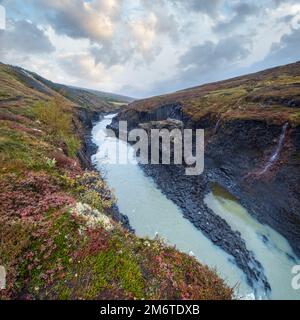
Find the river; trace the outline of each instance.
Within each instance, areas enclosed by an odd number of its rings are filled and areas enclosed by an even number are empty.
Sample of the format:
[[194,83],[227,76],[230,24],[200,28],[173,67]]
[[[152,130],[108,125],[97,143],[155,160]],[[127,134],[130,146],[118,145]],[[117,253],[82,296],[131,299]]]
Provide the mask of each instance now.
[[[236,297],[240,299],[255,299],[253,290],[247,283],[245,275],[234,263],[232,257],[211,242],[207,237],[190,222],[184,218],[180,209],[159,190],[151,178],[145,176],[135,159],[133,148],[122,141],[118,141],[115,137],[108,136],[106,128],[114,115],[107,115],[93,127],[92,133],[93,141],[98,147],[98,151],[92,158],[93,162],[105,178],[110,188],[114,191],[120,211],[128,217],[131,225],[138,236],[154,239],[157,235],[162,238],[170,245],[175,246],[179,250],[195,256],[200,262],[216,269],[217,273],[224,279],[229,286],[236,287]],[[291,271],[293,266],[300,263],[295,257],[287,241],[279,234],[269,227],[261,224],[257,221],[232,197],[224,190],[216,185],[212,192],[206,196],[205,202],[215,213],[219,215],[230,225],[233,230],[240,232],[242,237],[245,241],[248,249],[253,251],[257,260],[263,265],[265,273],[271,286],[271,299],[300,299],[300,292],[293,289],[291,283],[293,275]],[[111,164],[112,153],[104,150],[116,150],[117,143],[121,145],[120,152],[126,152],[131,164]],[[266,298],[264,291],[259,293],[258,298],[262,299]]]

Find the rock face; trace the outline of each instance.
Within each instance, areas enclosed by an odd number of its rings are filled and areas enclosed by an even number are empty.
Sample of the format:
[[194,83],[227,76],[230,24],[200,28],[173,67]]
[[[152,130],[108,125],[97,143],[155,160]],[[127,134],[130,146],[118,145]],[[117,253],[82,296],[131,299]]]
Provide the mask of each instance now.
[[151,121],[146,123],[142,123],[137,126],[142,129],[143,129],[149,134],[151,129],[156,129],[160,130],[162,129],[166,129],[170,131],[177,129],[182,130],[184,127],[184,125],[182,121],[174,119],[168,118],[169,119],[158,121]]
[[[212,183],[217,183],[232,193],[249,212],[262,223],[266,223],[286,237],[297,255],[300,256],[300,192],[298,187],[300,183],[300,126],[292,128],[288,126],[282,138],[283,126],[269,125],[265,121],[243,120],[225,121],[213,119],[206,117],[195,122],[184,115],[180,105],[173,104],[157,108],[149,113],[132,109],[122,112],[114,119],[110,128],[118,133],[118,121],[127,119],[129,130],[139,126],[146,129],[161,127],[168,125],[163,121],[171,117],[182,122],[186,128],[205,129],[205,173],[199,176],[185,176],[184,166],[166,165],[142,165],[143,170],[152,177],[163,192],[182,209],[183,213],[195,226],[203,231],[214,243],[233,256],[236,263],[247,275],[249,284],[255,287],[263,287],[268,292],[268,283],[259,262],[255,260],[253,253],[248,251],[239,233],[233,232],[227,223],[211,211],[204,203],[204,196],[211,191]],[[267,162],[273,154],[275,149],[279,151],[271,166],[264,170]],[[281,139],[282,147],[277,149]]]
[[108,127],[118,133],[118,127],[119,121],[128,121],[128,129],[130,130],[137,127],[142,123],[162,121],[169,119],[179,120],[181,121],[186,118],[183,113],[182,108],[180,104],[167,104],[156,109],[148,112],[144,111],[139,111],[132,109],[128,109],[118,114],[112,121],[111,125]]
[[77,128],[77,133],[79,131],[82,143],[82,148],[78,152],[78,157],[80,160],[83,167],[87,169],[92,169],[93,167],[91,161],[91,156],[97,152],[97,146],[92,142],[91,131],[94,123],[99,120],[101,116],[101,112],[91,111],[87,110],[89,109],[81,108],[77,108],[76,114],[79,121],[81,125],[81,128]]

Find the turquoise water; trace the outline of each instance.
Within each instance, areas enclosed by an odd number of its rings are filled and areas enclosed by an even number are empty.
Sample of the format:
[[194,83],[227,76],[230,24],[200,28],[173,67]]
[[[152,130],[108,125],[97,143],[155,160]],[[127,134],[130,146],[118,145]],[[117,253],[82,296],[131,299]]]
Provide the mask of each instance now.
[[245,241],[248,249],[255,253],[256,259],[261,263],[264,268],[264,272],[270,284],[272,290],[271,295],[271,299],[300,299],[300,291],[292,288],[291,283],[293,275],[291,271],[294,265],[299,265],[300,261],[296,258],[287,240],[277,232],[268,226],[260,223],[255,219],[232,197],[228,196],[227,192],[219,187],[205,197],[205,202],[208,207],[225,220],[230,226],[232,230],[240,232],[241,236]]

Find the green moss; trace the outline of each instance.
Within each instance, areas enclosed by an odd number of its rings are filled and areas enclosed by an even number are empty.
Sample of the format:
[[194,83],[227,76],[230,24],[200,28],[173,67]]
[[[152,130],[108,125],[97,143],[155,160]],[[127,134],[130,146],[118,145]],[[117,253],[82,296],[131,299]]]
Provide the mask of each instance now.
[[117,254],[115,250],[110,250],[107,252],[102,252],[95,258],[91,259],[90,263],[93,267],[94,278],[86,294],[86,298],[95,298],[103,290],[109,287],[111,283],[116,282],[120,284],[121,288],[128,292],[132,293],[135,297],[139,299],[143,297],[144,285],[144,280],[139,266],[132,255],[126,251]]
[[55,221],[52,230],[54,234],[54,243],[56,248],[54,252],[49,261],[55,263],[58,259],[62,262],[64,267],[68,267],[70,264],[70,249],[76,248],[74,241],[75,240],[72,236],[73,231],[78,229],[78,225],[71,218],[70,212],[66,212],[60,215]]
[[17,152],[21,152],[22,153],[27,151],[25,144],[25,141],[23,140],[23,136],[15,131],[12,130],[7,128],[8,127],[1,126],[0,131],[0,152],[2,153],[6,153],[13,154]]
[[72,293],[71,289],[65,286],[60,292],[59,288],[56,290],[59,292],[58,299],[61,300],[69,300],[71,297],[71,293]]

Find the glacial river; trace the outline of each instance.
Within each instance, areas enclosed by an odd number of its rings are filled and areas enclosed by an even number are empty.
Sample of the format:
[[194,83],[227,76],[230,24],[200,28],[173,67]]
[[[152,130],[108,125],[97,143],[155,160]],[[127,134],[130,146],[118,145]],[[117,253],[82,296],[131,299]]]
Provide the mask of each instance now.
[[[98,151],[92,158],[93,162],[104,176],[110,188],[114,190],[119,208],[122,213],[128,216],[130,223],[138,236],[152,238],[158,235],[170,245],[175,246],[179,250],[195,256],[201,262],[215,269],[222,278],[231,286],[236,288],[236,297],[242,299],[254,299],[253,289],[247,283],[245,274],[235,264],[232,257],[210,241],[206,236],[184,217],[180,209],[159,190],[151,178],[145,176],[135,160],[133,148],[124,142],[118,140],[114,137],[108,136],[106,128],[114,115],[108,115],[94,126],[92,133],[94,143],[99,147]],[[291,270],[293,266],[300,263],[295,257],[287,241],[278,233],[269,227],[258,222],[230,195],[216,185],[212,193],[208,194],[205,199],[206,204],[217,214],[227,221],[233,230],[239,231],[249,250],[253,251],[257,260],[263,265],[265,274],[271,286],[271,299],[300,299],[300,290],[294,290],[291,284],[293,275]],[[110,164],[114,153],[105,150],[113,150],[130,159],[130,164]],[[264,292],[258,292],[256,298],[264,299],[266,297]],[[121,148],[116,147],[120,142]]]

